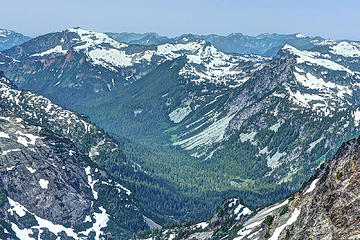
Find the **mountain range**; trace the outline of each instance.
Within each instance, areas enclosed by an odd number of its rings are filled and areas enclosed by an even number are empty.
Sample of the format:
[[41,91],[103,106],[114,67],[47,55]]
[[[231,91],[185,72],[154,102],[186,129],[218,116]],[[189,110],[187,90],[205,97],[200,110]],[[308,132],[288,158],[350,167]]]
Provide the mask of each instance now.
[[308,37],[301,34],[263,34],[256,36],[250,36],[239,33],[233,33],[226,36],[212,34],[208,35],[186,34],[172,38],[161,36],[155,33],[147,33],[141,34],[124,32],[122,33],[105,33],[110,37],[116,40],[127,44],[150,45],[157,45],[167,43],[190,42],[188,41],[204,40],[214,45],[219,50],[227,53],[240,54],[257,54],[265,56],[275,56],[282,46],[287,43],[299,48],[310,48],[314,46],[316,42],[324,40],[322,37]]
[[[117,184],[135,194],[136,198],[127,198],[132,207],[128,210],[132,223],[116,222],[103,232],[94,230],[96,236],[104,235],[117,237],[158,225],[188,219],[207,218],[213,214],[216,206],[224,199],[236,202],[231,206],[246,206],[246,216],[256,212],[262,207],[280,201],[295,192],[317,172],[318,167],[331,158],[342,143],[359,135],[360,43],[353,41],[337,41],[308,37],[298,34],[288,35],[266,34],[255,37],[233,34],[225,37],[214,35],[185,35],[175,38],[160,37],[156,34],[99,33],[78,27],[37,37],[0,53],[0,68],[12,82],[3,78],[2,104],[12,128],[20,128],[13,119],[14,115],[44,127],[58,137],[67,139],[74,149],[92,163],[74,166],[88,170],[83,175],[89,177],[82,190],[103,187],[102,182],[115,182],[109,192],[115,192]],[[96,212],[119,214],[108,208],[104,201],[97,205],[93,198],[83,195],[87,202],[95,202],[86,213],[95,217]],[[51,222],[67,226],[74,231],[77,219],[68,222],[53,218]],[[9,201],[25,209],[30,209],[19,196],[11,196]],[[3,131],[14,142],[22,136]],[[93,168],[98,169],[105,180],[96,180],[97,172],[92,172]],[[23,210],[37,217],[50,220],[48,216]],[[260,233],[272,234],[273,228],[267,228]],[[128,204],[115,201],[123,210]],[[6,217],[14,211],[4,209]],[[223,237],[231,230],[227,230],[217,236]],[[30,131],[22,134],[35,134],[29,124]],[[239,221],[236,229],[246,223]],[[88,130],[88,123],[95,130]],[[38,187],[27,191],[39,191]],[[213,236],[208,231],[204,236]],[[69,119],[79,119],[73,123]]]

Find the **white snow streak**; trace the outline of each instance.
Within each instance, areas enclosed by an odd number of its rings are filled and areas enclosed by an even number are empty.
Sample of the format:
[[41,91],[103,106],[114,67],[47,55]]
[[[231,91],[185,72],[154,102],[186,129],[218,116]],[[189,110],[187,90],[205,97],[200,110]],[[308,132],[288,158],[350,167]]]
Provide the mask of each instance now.
[[273,234],[269,239],[270,240],[278,240],[279,237],[282,231],[288,226],[289,226],[295,222],[300,214],[300,209],[295,209],[291,216],[286,223],[279,227],[275,229],[274,233]]
[[315,189],[316,185],[319,180],[320,179],[315,179],[311,184],[309,188],[304,192],[304,195],[311,192]]

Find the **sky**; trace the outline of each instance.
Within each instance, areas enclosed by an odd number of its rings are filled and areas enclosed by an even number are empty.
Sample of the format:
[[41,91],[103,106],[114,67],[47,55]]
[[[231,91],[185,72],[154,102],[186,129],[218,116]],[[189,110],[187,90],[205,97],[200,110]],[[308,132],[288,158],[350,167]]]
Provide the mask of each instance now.
[[249,35],[257,35],[263,33],[301,33],[308,36],[321,36],[325,38],[360,40],[360,0],[354,0],[258,0],[113,0],[1,0],[0,4],[1,14],[0,27],[16,31],[32,37],[69,28],[78,26],[83,28],[101,32],[155,32],[161,35],[174,36],[186,33],[227,35],[231,33],[241,33]]

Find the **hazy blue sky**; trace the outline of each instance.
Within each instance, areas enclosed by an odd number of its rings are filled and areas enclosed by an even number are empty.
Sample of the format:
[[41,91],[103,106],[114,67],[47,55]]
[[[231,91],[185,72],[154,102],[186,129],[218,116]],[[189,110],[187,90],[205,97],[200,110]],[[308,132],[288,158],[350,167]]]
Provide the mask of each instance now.
[[1,0],[1,14],[0,27],[11,29],[32,36],[76,26],[103,32],[107,31],[120,32],[124,31],[137,32],[156,32],[163,35],[173,36],[183,33],[195,33],[206,34],[210,33],[223,34],[228,34],[232,32],[240,32],[245,34],[254,35],[267,32],[272,33],[301,33],[312,36],[319,35],[326,38],[341,39],[351,39],[360,40],[360,0],[354,0],[245,0],[116,0],[5,0]]

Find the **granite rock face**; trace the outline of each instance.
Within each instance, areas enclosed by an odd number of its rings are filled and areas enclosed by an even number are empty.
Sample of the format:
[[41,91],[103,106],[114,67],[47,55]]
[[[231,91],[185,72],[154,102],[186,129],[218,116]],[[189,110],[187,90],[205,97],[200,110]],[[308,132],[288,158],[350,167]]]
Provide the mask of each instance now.
[[8,197],[17,202],[22,203],[25,208],[30,209],[40,217],[51,221],[58,224],[64,224],[63,217],[68,216],[68,223],[73,226],[77,222],[83,221],[91,208],[91,190],[89,186],[87,176],[84,170],[87,165],[85,161],[79,162],[82,156],[78,152],[71,142],[51,135],[44,128],[29,123],[9,112],[2,111],[1,116],[1,157],[1,179],[4,190],[8,193]]
[[0,239],[55,239],[60,237],[64,239],[126,239],[135,232],[147,228],[143,214],[138,207],[133,192],[123,185],[123,179],[114,177],[108,174],[103,166],[97,164],[105,160],[116,159],[118,169],[127,164],[116,143],[102,131],[82,117],[53,104],[47,99],[28,92],[20,91],[1,73],[0,86],[0,214]]

